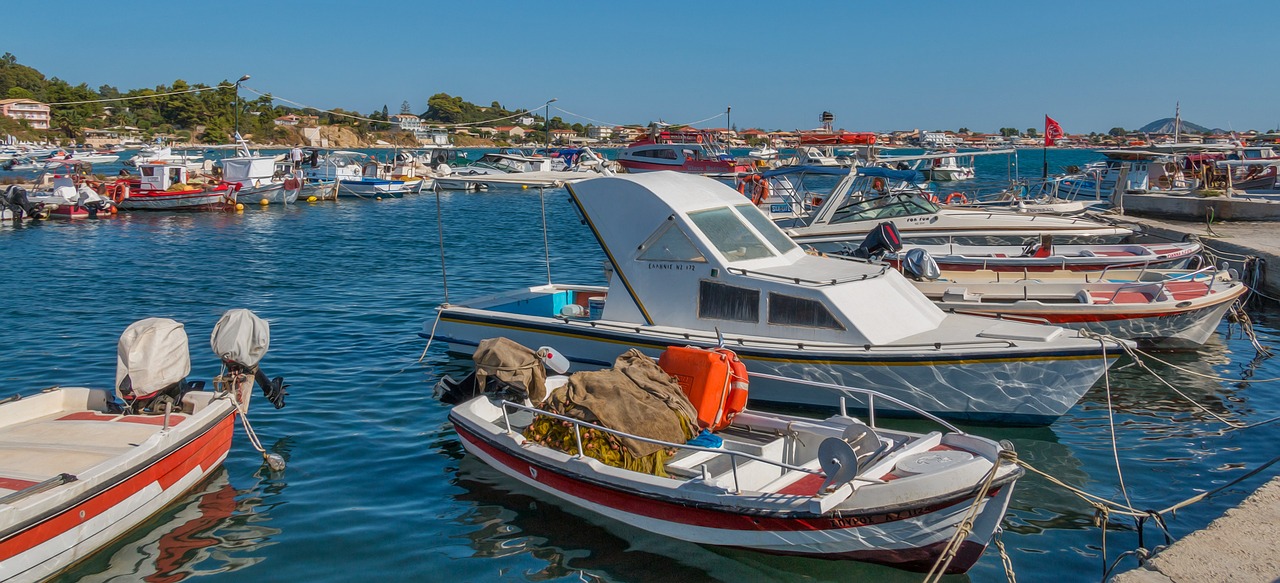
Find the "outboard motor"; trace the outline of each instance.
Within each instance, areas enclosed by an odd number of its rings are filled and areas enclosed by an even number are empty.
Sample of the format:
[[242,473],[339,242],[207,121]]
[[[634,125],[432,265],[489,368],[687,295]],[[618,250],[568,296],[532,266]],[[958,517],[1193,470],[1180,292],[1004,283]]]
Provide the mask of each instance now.
[[186,378],[190,371],[190,360],[187,337],[182,324],[168,318],[149,318],[133,323],[123,332],[118,342],[116,384],[116,396],[125,403],[127,413],[163,413],[165,403],[176,406],[181,400],[182,392],[202,389],[204,383],[187,383]]
[[908,250],[902,263],[902,269],[908,276],[917,281],[933,281],[938,279],[941,275],[940,270],[935,260],[933,260],[928,251],[918,248]]
[[870,231],[859,247],[852,252],[853,257],[871,260],[880,260],[885,254],[899,252],[903,247],[899,233],[893,222],[882,222]]
[[269,324],[247,309],[233,309],[226,312],[214,327],[211,337],[211,347],[230,373],[251,375],[263,391],[264,397],[278,409],[283,408],[288,386],[281,377],[270,378],[257,366],[269,347]]
[[0,197],[0,210],[7,209],[11,211],[15,222],[25,217],[27,218],[40,219],[47,218],[48,213],[44,211],[45,207],[44,203],[31,203],[26,188],[16,185],[10,185]]

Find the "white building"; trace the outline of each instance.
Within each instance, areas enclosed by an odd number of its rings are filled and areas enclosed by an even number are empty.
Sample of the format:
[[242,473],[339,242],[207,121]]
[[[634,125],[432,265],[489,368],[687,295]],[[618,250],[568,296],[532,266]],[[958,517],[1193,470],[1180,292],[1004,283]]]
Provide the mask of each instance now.
[[609,126],[594,126],[594,125],[587,128],[587,137],[596,140],[602,140],[600,141],[609,140],[613,135],[613,128]]

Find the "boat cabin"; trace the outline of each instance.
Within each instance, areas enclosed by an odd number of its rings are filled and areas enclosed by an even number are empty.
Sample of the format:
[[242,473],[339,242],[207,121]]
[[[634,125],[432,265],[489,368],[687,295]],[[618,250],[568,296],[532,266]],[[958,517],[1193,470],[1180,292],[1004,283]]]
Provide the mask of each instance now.
[[368,155],[363,153],[350,151],[332,151],[326,153],[317,149],[307,149],[303,162],[304,175],[308,180],[319,181],[332,181],[336,180],[351,181],[358,181],[367,175],[368,170],[372,169],[376,178],[377,163]]
[[184,185],[188,184],[188,170],[185,165],[162,162],[152,162],[137,166],[140,174],[140,191],[168,191],[174,186],[180,184]]
[[[664,171],[619,178],[600,178],[566,186],[608,256],[611,270],[607,296],[601,319],[707,330],[716,328],[725,333],[858,344],[883,344],[936,328],[945,316],[898,273],[879,265],[814,256],[806,253],[737,191],[715,180]],[[629,206],[628,212],[617,212],[618,205]]]

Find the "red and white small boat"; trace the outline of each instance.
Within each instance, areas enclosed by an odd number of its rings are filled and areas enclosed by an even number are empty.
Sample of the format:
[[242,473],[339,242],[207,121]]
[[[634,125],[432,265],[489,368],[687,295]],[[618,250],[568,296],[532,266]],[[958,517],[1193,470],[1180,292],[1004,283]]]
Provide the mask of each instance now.
[[[547,398],[535,406],[523,397],[511,398],[492,378],[510,379],[511,370],[528,370],[533,362],[491,361],[485,344],[477,352],[477,375],[494,377],[479,384],[501,389],[476,396],[475,383],[443,381],[444,401],[458,403],[448,415],[467,451],[501,472],[568,503],[651,532],[699,544],[744,548],[768,553],[873,562],[916,571],[930,570],[949,546],[958,551],[945,572],[963,573],[977,561],[1003,518],[1021,468],[1001,460],[1001,444],[965,433],[918,409],[914,411],[940,425],[940,430],[922,434],[877,427],[874,405],[893,398],[871,391],[829,385],[842,413],[823,420],[738,409],[745,400],[747,375],[730,351],[673,347],[708,358],[673,358],[677,371],[662,357],[664,369],[634,350],[620,357],[613,370],[546,378]],[[697,425],[707,429],[690,441],[658,438],[671,433],[668,415],[675,415],[677,427],[684,427],[696,406]],[[846,414],[843,395],[853,402],[874,404],[867,424]],[[605,427],[603,419],[620,419],[607,403],[635,412],[631,428]],[[633,456],[652,471],[626,469],[609,450]],[[542,396],[540,380],[528,385],[536,399]],[[681,366],[702,361],[710,363],[700,371]],[[655,451],[650,455],[633,449],[633,443]],[[581,421],[584,410],[600,423]],[[481,359],[500,368],[487,370]]]
[[619,152],[617,162],[630,173],[651,172],[664,170],[695,174],[733,176],[755,171],[749,162],[739,162],[709,136],[697,131],[664,131],[632,143]]
[[[154,317],[132,324],[119,341],[116,390],[58,387],[0,403],[0,581],[42,581],[85,559],[140,524],[202,482],[228,455],[236,414],[245,415],[255,378],[276,407],[283,407],[284,386],[281,379],[267,380],[256,365],[270,344],[268,324],[247,310],[229,310],[215,327],[211,344],[224,363],[224,374],[214,379],[214,391],[202,391],[204,384],[186,381],[190,366],[186,335],[181,323]],[[272,467],[283,467],[283,460],[268,459]]]
[[189,183],[190,178],[188,168],[182,164],[159,161],[139,164],[140,179],[134,180],[118,180],[107,189],[118,208],[126,210],[222,210],[234,205],[236,186],[226,182],[197,186]]
[[1136,280],[1125,280],[1119,272],[1092,278],[1086,273],[1069,271],[1039,272],[1027,274],[992,271],[947,271],[931,276],[914,261],[908,260],[903,269],[918,290],[944,310],[1014,319],[1025,318],[1135,341],[1144,346],[1167,349],[1198,347],[1208,340],[1232,305],[1249,291],[1242,281],[1211,267],[1196,271],[1152,271]]

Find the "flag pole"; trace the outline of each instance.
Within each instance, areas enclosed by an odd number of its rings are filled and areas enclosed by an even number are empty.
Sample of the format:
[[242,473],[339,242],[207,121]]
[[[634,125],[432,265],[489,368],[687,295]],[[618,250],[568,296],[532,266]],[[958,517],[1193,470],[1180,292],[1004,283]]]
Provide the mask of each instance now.
[[1045,130],[1042,145],[1042,161],[1043,165],[1042,170],[1042,180],[1047,180],[1047,154],[1048,128],[1048,117],[1046,113]]

